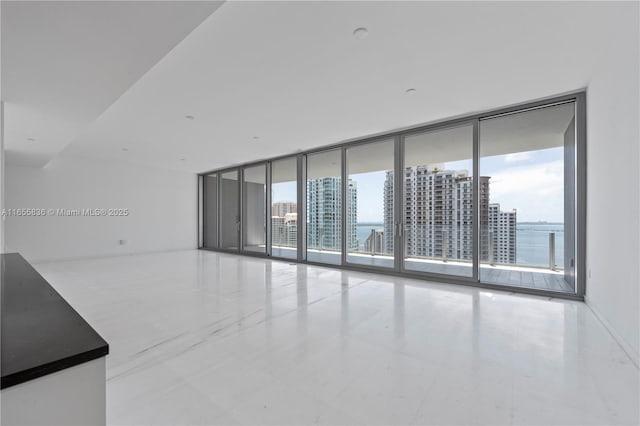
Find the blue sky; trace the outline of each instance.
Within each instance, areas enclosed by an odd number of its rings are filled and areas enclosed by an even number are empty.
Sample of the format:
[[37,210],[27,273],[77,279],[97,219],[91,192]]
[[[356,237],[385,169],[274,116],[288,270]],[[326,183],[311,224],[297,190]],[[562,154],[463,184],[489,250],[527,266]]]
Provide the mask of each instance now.
[[273,202],[282,201],[291,201],[296,202],[297,198],[296,189],[296,182],[285,182],[283,183],[278,183],[272,184],[272,198]]
[[[518,222],[533,221],[564,222],[564,205],[563,147],[512,154],[480,158],[480,173],[484,176],[490,176],[490,202],[500,203],[502,211],[516,209]],[[352,175],[350,177],[357,182],[358,192],[358,222],[383,222],[383,194],[385,171]],[[273,202],[281,200],[296,201],[296,189],[295,182],[273,184]],[[446,169],[459,170],[467,170],[471,173],[472,164],[470,160],[445,163]]]

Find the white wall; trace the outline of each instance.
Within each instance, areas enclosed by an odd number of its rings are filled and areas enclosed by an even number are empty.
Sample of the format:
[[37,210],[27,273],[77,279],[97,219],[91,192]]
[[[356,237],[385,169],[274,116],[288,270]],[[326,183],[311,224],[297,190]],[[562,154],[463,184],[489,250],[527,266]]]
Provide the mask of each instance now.
[[[3,211],[4,207],[5,192],[4,188],[5,184],[5,177],[4,138],[4,101],[0,101],[0,212]],[[4,230],[5,218],[0,215],[0,253],[4,253],[5,245],[5,234]]]
[[[125,217],[7,217],[5,224],[7,252],[19,252],[32,262],[100,256],[118,255],[145,252],[190,249],[197,248],[197,176],[193,174],[140,167],[123,163],[60,157],[55,159],[43,169],[6,165],[6,208],[82,209],[87,208],[128,208],[130,213]],[[120,245],[118,240],[126,240],[126,244]]]
[[638,3],[627,3],[601,9],[602,24],[611,29],[603,40],[587,92],[587,171],[588,175],[587,206],[587,270],[591,273],[587,280],[587,301],[637,362],[640,349],[640,230],[639,226],[640,208],[639,185],[640,149],[640,116],[639,17]]
[[83,426],[90,425],[97,426],[106,424],[106,357],[103,357],[52,373],[2,390],[0,394],[0,400],[2,407],[0,418],[2,424],[15,426],[30,425],[54,425],[69,426],[74,425]]

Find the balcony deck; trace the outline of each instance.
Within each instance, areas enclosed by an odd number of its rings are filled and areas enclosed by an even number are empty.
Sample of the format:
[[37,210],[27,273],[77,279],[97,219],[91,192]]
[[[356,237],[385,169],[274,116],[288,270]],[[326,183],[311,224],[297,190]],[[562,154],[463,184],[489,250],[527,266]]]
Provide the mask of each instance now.
[[[564,280],[564,271],[553,271],[549,269],[534,267],[526,267],[515,265],[499,265],[493,266],[486,264],[480,264],[480,278],[482,282],[487,283],[570,293],[574,293],[574,288]],[[407,258],[405,268],[411,272],[421,272],[453,275],[467,277],[471,276],[471,263],[465,262],[447,261],[417,258]],[[348,263],[360,266],[370,266],[386,268],[393,268],[393,257],[385,255],[374,255],[362,253],[348,253]],[[324,263],[332,265],[339,265],[342,259],[339,252],[323,250],[308,250],[308,259],[313,262]],[[295,249],[283,247],[274,247],[272,251],[273,256],[291,258],[295,258]]]

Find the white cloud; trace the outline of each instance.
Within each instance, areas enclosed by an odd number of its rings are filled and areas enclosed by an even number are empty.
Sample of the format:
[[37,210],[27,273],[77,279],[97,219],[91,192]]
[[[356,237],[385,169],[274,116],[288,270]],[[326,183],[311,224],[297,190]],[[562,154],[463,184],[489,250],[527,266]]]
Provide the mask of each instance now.
[[511,153],[506,155],[504,159],[505,163],[514,163],[528,161],[533,159],[533,156],[531,152],[520,152],[516,153]]
[[534,221],[541,220],[562,222],[564,218],[564,178],[563,161],[553,161],[532,166],[512,167],[492,175],[490,181],[490,202],[499,202],[503,210],[518,209],[518,221]]

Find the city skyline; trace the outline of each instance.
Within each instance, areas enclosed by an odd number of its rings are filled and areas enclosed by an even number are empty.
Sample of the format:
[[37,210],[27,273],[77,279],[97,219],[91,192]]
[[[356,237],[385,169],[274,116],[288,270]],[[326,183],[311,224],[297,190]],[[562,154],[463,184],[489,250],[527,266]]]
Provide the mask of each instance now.
[[[533,222],[564,223],[564,187],[563,162],[564,152],[562,147],[545,149],[490,157],[481,157],[480,166],[481,175],[491,177],[491,202],[500,203],[503,209],[510,211],[515,209],[518,213],[518,223]],[[384,212],[381,200],[386,171],[377,171],[368,173],[353,174],[348,177],[358,183],[359,205],[357,223],[373,223],[380,224],[384,222]],[[296,185],[294,181],[289,184],[279,183],[273,191],[273,200],[296,200]],[[467,170],[471,175],[472,165],[471,160],[444,162],[444,168],[451,170]],[[542,198],[548,201],[543,204],[538,202]]]
[[[280,202],[273,205],[271,220],[271,227],[272,243],[274,246],[295,247],[297,246],[297,212],[291,212],[291,203],[296,208],[296,203],[286,202]],[[283,215],[273,214],[276,212],[283,212]]]
[[[307,180],[307,244],[309,248],[322,250],[327,249],[340,250],[342,246],[342,222],[341,218],[342,206],[342,179],[338,177],[325,177]],[[346,246],[348,250],[358,251],[357,226],[357,183],[349,179],[347,183],[347,207],[345,224],[346,228]]]
[[[405,254],[405,256],[465,260],[472,260],[474,243],[473,230],[473,177],[465,170],[442,170],[440,165],[422,165],[406,168],[403,174]],[[340,216],[342,208],[342,179],[337,177],[307,179],[307,243],[309,248],[323,250],[341,250],[342,229],[343,223]],[[479,221],[480,231],[480,260],[492,263],[516,263],[516,211],[503,211],[498,203],[490,202],[490,177],[480,177]],[[357,183],[350,179],[347,185],[347,217],[344,223],[346,227],[347,248],[348,252],[359,252],[362,246],[365,252],[391,255],[394,251],[394,172],[386,171],[383,189],[384,199],[384,220],[382,229],[372,228],[364,242],[359,241],[357,228],[358,192]],[[274,245],[295,246],[297,233],[297,203],[290,201],[276,201],[271,205],[272,239]]]
[[[405,168],[403,183],[404,199],[403,214],[405,250],[405,256],[464,260],[471,261],[473,256],[474,239],[473,232],[474,212],[473,203],[473,177],[465,170],[442,170],[439,165],[420,165]],[[491,177],[480,176],[480,195],[478,203],[480,236],[480,260],[495,263],[516,263],[516,211],[502,211],[499,203],[491,203]],[[393,254],[394,234],[394,202],[393,191],[394,173],[390,171],[386,173],[384,188],[384,216],[383,253]]]
[[[516,232],[517,237],[515,243],[517,248],[515,252],[511,250],[507,251],[510,258],[502,259],[497,251],[499,246],[494,244],[493,254],[496,263],[515,263],[525,265],[544,266],[548,264],[547,254],[548,232],[556,232],[556,263],[561,270],[564,265],[562,256],[564,243],[562,224],[543,223],[537,222],[524,222],[518,221]],[[359,250],[381,253],[384,242],[384,222],[358,222],[356,226]],[[285,227],[284,217],[272,216],[272,229],[274,246],[282,246],[295,247],[297,243],[296,239],[297,231],[296,225],[297,214],[293,214],[295,221],[288,220],[288,231]],[[495,237],[499,238],[502,233],[502,238],[509,237],[513,232],[513,227],[509,228],[495,229]],[[503,210],[497,203],[490,203],[489,208],[494,207],[494,212],[502,211],[503,214],[509,214],[513,212]],[[494,216],[494,227],[500,218]],[[285,204],[291,201],[285,200]],[[520,225],[525,226],[521,230]],[[373,237],[371,231],[375,231]],[[505,216],[505,220],[509,217]]]

